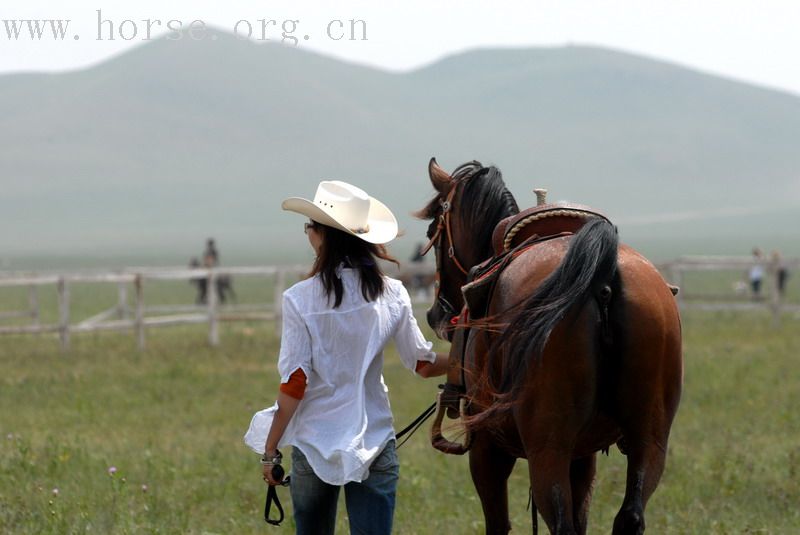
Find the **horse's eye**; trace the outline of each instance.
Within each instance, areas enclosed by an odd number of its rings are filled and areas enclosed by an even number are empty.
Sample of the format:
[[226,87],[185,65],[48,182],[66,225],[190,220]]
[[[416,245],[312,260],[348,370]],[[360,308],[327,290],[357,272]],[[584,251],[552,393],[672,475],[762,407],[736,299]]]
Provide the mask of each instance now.
[[426,236],[430,239],[434,235],[435,229],[435,224],[436,220],[434,220],[429,226],[427,230]]

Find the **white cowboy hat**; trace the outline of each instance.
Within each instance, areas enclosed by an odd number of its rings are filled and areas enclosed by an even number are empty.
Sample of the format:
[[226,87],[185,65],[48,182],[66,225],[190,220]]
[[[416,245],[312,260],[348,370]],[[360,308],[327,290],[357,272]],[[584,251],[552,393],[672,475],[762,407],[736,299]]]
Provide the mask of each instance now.
[[281,205],[284,210],[300,213],[319,223],[339,229],[370,243],[377,244],[384,244],[393,240],[398,235],[398,222],[388,207],[359,188],[342,181],[321,181],[318,187],[313,201],[297,197],[292,197],[284,200]]

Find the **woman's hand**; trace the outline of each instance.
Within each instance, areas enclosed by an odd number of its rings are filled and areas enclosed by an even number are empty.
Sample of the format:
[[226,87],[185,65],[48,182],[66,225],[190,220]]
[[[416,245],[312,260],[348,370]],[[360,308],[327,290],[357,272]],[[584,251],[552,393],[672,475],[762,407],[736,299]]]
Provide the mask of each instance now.
[[416,371],[418,375],[424,378],[429,378],[441,376],[447,373],[449,361],[449,355],[441,353],[437,353],[436,358],[433,362],[419,361],[423,364],[418,366]]
[[273,486],[280,485],[282,481],[277,481],[273,479],[272,474],[273,469],[275,465],[271,464],[262,464],[263,470],[263,479],[268,485]]
[[281,484],[282,482],[284,472],[280,466],[282,459],[282,454],[276,449],[265,448],[266,449],[261,461],[263,469],[263,478],[265,482],[272,486]]

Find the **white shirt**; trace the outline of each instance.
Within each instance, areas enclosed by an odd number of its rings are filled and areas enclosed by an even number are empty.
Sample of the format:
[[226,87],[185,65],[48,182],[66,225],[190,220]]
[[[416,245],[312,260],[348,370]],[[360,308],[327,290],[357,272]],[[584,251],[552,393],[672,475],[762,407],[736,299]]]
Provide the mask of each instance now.
[[765,270],[761,264],[755,264],[750,268],[749,275],[750,281],[755,281],[763,279]]
[[283,293],[283,327],[278,367],[282,384],[300,367],[308,378],[305,393],[279,444],[300,448],[319,479],[333,485],[342,485],[350,481],[362,481],[368,477],[370,465],[394,435],[388,391],[382,376],[384,346],[393,338],[403,365],[413,371],[418,360],[435,361],[431,343],[425,340],[414,317],[408,292],[399,280],[384,277],[384,294],[372,302],[366,301],[361,292],[359,275],[355,269],[340,269],[344,292],[339,308],[332,308],[333,296],[328,300],[318,276],[297,283]]

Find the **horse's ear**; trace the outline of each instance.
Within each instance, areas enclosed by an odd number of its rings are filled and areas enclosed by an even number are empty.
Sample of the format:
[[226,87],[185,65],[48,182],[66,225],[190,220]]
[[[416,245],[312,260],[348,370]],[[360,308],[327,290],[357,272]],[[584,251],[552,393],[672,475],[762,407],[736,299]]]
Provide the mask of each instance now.
[[431,182],[436,190],[441,193],[446,193],[450,189],[452,177],[442,168],[437,164],[435,157],[432,157],[429,163],[428,169]]

